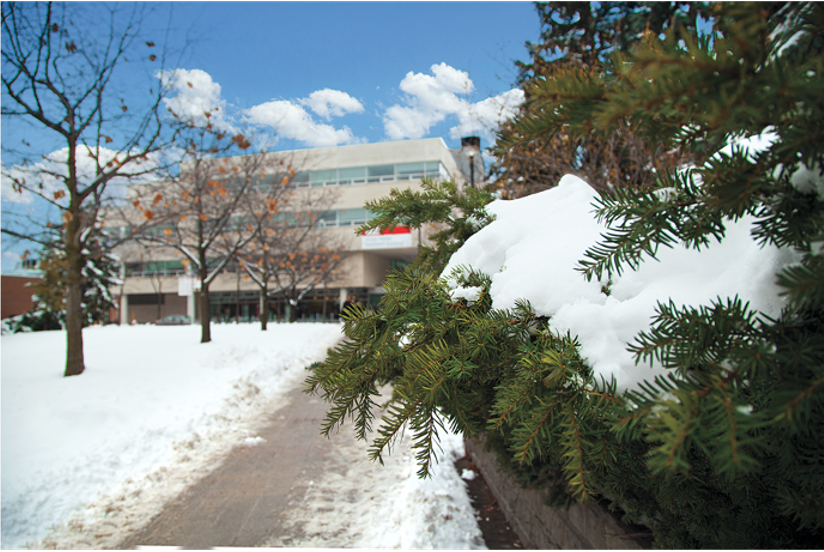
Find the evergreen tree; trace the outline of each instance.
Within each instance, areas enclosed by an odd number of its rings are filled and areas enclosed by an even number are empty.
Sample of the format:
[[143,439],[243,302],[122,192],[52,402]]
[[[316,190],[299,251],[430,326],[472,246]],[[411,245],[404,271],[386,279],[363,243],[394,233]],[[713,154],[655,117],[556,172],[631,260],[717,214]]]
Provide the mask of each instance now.
[[[320,393],[331,405],[321,431],[327,433],[351,417],[359,438],[371,437],[378,385],[393,383],[393,395],[376,430],[371,455],[378,460],[408,423],[423,476],[427,473],[439,431],[447,425],[468,435],[483,433],[523,482],[544,482],[557,475],[550,496],[557,505],[559,487],[578,498],[609,497],[627,520],[648,524],[659,547],[819,548],[824,537],[824,326],[824,141],[821,136],[824,9],[817,3],[713,4],[714,35],[703,38],[686,28],[670,29],[663,39],[651,36],[631,52],[614,52],[607,73],[597,73],[573,66],[530,88],[531,116],[516,121],[516,135],[525,142],[564,131],[573,139],[609,136],[617,126],[663,144],[710,160],[692,168],[659,173],[648,189],[622,188],[601,196],[594,208],[609,229],[579,264],[582,277],[605,281],[650,259],[660,247],[680,242],[695,250],[724,237],[726,224],[748,214],[756,220],[753,241],[792,250],[800,261],[776,275],[787,301],[783,313],[772,320],[735,297],[719,299],[707,307],[661,303],[654,321],[628,346],[637,359],[661,364],[671,372],[634,390],[618,393],[613,383],[597,380],[580,353],[575,336],[557,332],[525,302],[510,311],[493,310],[490,297],[490,276],[466,268],[452,275],[462,285],[479,290],[473,301],[455,298],[433,263],[390,276],[379,310],[353,309],[345,318],[346,339],[311,370],[306,391]],[[416,226],[449,213],[432,210],[423,196],[406,198],[397,193],[378,208],[381,228],[404,222]],[[723,146],[754,135],[770,137],[761,152]],[[455,250],[449,238],[438,246]]]
[[[530,119],[538,115],[535,104],[531,102],[532,86],[542,82],[566,77],[570,68],[605,76],[609,71],[609,56],[617,51],[628,51],[642,43],[648,37],[657,37],[667,29],[679,27],[696,31],[700,18],[710,19],[708,5],[704,2],[549,2],[535,3],[542,29],[540,42],[526,44],[531,58],[529,62],[515,62],[519,70],[518,84],[524,88],[526,101],[520,108],[518,119]],[[609,190],[616,187],[645,187],[652,183],[656,173],[698,158],[676,148],[667,148],[655,137],[640,137],[626,126],[615,125],[607,136],[592,132],[579,136],[571,136],[564,128],[526,140],[521,137],[513,121],[506,121],[499,130],[497,142],[491,149],[497,160],[489,169],[496,177],[495,184],[504,197],[515,198],[552,187],[564,174],[574,174],[583,178],[598,190]]]
[[48,250],[41,258],[39,264],[42,276],[40,280],[27,284],[31,290],[34,303],[32,310],[10,319],[7,327],[11,333],[35,331],[58,330],[64,328],[65,312],[65,280],[66,262],[53,250]]
[[[32,282],[29,286],[35,299],[33,309],[14,318],[8,327],[11,332],[56,330],[65,328],[66,319],[67,261],[58,248],[46,249],[39,263],[42,276],[40,280]],[[84,253],[83,279],[81,283],[83,323],[83,327],[108,322],[110,309],[117,308],[116,304],[110,293],[110,288],[121,283],[119,276],[119,260],[100,242],[105,239],[101,237],[93,237],[87,240],[88,245]]]
[[110,291],[114,286],[122,284],[120,277],[120,260],[108,247],[104,247],[105,237],[88,240],[86,263],[82,272],[84,280],[82,286],[83,299],[82,306],[84,326],[109,323],[110,318],[110,310],[119,308]]

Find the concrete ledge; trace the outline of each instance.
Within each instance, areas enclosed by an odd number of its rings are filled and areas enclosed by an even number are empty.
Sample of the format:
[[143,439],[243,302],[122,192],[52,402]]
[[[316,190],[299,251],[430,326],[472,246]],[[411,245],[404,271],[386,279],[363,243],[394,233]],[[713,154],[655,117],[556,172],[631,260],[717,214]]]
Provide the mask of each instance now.
[[511,476],[500,470],[494,453],[484,452],[482,441],[465,439],[466,453],[471,457],[495,496],[500,506],[525,548],[536,549],[645,549],[650,540],[638,540],[629,536],[638,531],[623,523],[612,513],[597,503],[580,504],[576,502],[567,510],[554,510],[544,504],[544,492],[521,488]]

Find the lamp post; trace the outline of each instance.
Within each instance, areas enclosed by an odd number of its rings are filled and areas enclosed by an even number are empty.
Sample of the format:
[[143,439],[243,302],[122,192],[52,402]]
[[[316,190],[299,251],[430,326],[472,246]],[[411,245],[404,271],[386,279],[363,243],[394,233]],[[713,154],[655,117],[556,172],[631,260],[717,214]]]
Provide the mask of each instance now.
[[470,168],[470,183],[471,187],[475,188],[474,175],[474,160],[475,152],[473,151],[468,152],[468,153]]

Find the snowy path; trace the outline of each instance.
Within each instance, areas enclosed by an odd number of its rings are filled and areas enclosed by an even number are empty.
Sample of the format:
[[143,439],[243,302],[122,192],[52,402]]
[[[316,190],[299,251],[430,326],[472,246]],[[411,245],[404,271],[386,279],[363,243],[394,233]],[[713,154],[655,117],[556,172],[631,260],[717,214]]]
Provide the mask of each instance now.
[[453,462],[464,455],[463,438],[456,435],[443,435],[441,443],[442,448],[430,479],[420,480],[416,474],[418,468],[411,447],[411,434],[405,433],[393,447],[392,453],[384,456],[384,465],[368,460],[367,443],[355,439],[350,425],[329,438],[331,448],[323,471],[310,481],[308,487],[281,521],[281,533],[262,544],[271,547],[423,549],[486,549],[464,482],[458,475]]
[[270,423],[257,431],[252,445],[236,448],[219,467],[172,502],[148,525],[119,544],[118,548],[135,548],[141,546],[175,546],[187,548],[268,546],[272,547],[363,548],[422,548],[453,549],[482,548],[483,544],[465,488],[453,465],[455,456],[463,454],[463,440],[453,435],[446,440],[442,462],[432,480],[424,482],[417,479],[413,459],[405,440],[383,467],[369,461],[364,443],[357,443],[348,430],[327,439],[318,435],[318,427],[325,414],[326,406],[320,398],[307,396],[296,388],[286,396],[289,404],[269,417]]
[[[215,470],[234,447],[258,443],[257,432],[290,390],[300,386],[306,365],[323,357],[327,348],[340,338],[339,325],[273,325],[266,334],[253,325],[216,325],[212,344],[198,344],[199,327],[120,327],[90,328],[84,332],[88,371],[77,378],[62,378],[65,336],[62,331],[2,336],[2,548],[111,548],[139,529],[160,512],[165,504]],[[442,463],[452,480],[434,488],[431,481],[418,481],[400,446],[390,460],[396,467],[379,473],[362,452],[355,455],[351,446],[333,441],[343,459],[348,453],[351,482],[360,478],[362,489],[372,489],[380,497],[400,499],[384,505],[384,513],[408,506],[416,511],[380,516],[385,525],[373,538],[386,538],[400,526],[411,535],[423,535],[431,522],[451,523],[449,508],[438,518],[438,504],[459,503],[463,487],[448,460]],[[335,479],[341,467],[318,478],[288,517],[296,530],[293,547],[322,534],[299,521],[300,512],[311,512],[314,519],[329,519],[316,516],[317,490],[350,484]],[[338,516],[326,528],[337,542],[354,541],[345,528],[329,529],[335,522],[356,527],[358,522]],[[459,541],[443,548],[473,548],[479,542],[468,528]],[[356,501],[340,506],[353,515],[370,515],[371,509]],[[375,546],[425,546],[424,541],[400,540],[392,544],[375,542]],[[370,546],[361,536],[361,546]]]

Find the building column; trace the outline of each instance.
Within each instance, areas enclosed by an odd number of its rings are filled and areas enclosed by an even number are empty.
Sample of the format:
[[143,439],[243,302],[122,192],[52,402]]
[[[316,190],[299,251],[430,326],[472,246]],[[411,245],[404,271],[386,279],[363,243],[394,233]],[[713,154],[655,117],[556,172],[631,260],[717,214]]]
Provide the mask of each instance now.
[[120,325],[129,325],[130,321],[129,319],[128,298],[126,294],[122,292],[120,299]]
[[187,315],[194,324],[195,317],[195,296],[194,292],[191,293],[186,296],[187,302]]

